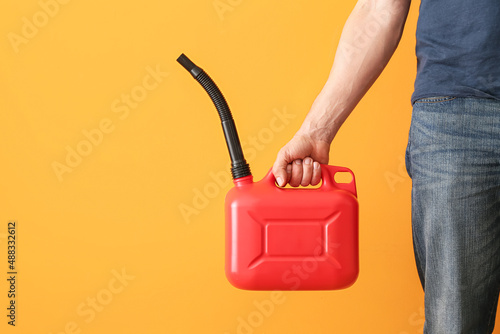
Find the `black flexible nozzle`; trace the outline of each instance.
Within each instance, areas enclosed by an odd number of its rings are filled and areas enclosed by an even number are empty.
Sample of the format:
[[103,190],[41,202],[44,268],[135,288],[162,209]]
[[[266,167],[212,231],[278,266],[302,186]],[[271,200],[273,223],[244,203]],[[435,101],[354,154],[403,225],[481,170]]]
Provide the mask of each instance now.
[[188,57],[183,54],[182,54],[178,57],[177,61],[187,70],[192,74],[195,79],[197,78],[197,77],[203,70],[194,64]]
[[194,78],[198,81],[208,94],[212,100],[219,114],[232,165],[231,171],[233,179],[235,179],[251,175],[250,168],[244,157],[236,127],[229,107],[224,97],[218,87],[208,75],[199,67],[194,64],[188,57],[183,54],[181,54],[177,60],[185,69],[189,71]]

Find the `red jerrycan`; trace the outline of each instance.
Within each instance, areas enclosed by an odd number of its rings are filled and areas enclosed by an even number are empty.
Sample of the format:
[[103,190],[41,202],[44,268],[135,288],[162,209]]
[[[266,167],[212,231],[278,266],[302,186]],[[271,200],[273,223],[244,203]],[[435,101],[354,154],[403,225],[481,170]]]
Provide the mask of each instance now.
[[[225,201],[226,245],[225,272],[230,283],[237,288],[251,290],[330,290],[346,288],[354,283],[359,273],[358,218],[358,202],[354,175],[352,171],[344,167],[321,165],[322,183],[319,188],[303,188],[295,189],[278,187],[271,171],[260,181],[254,183],[249,166],[244,158],[234,122],[225,98],[209,76],[183,54],[176,60],[186,68],[208,93],[218,110],[232,164],[231,170],[235,186],[227,193]],[[338,173],[349,173],[352,177],[348,183],[337,183],[334,176]]]
[[[328,290],[345,288],[353,284],[358,275],[358,206],[354,176],[349,169],[335,166],[321,165],[322,177],[322,186],[316,189],[291,189],[278,187],[271,171],[260,181],[253,183],[251,177],[234,180],[235,187],[230,190],[226,197],[226,277],[237,288],[256,290]],[[351,183],[336,183],[334,177],[337,172],[347,172],[352,174]]]

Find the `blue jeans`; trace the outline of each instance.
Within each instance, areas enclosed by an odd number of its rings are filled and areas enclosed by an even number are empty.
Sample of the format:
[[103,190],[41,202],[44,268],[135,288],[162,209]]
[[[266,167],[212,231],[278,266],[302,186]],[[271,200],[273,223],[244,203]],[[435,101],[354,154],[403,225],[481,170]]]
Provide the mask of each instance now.
[[412,225],[414,250],[418,272],[425,294],[425,317],[424,334],[485,334],[493,331],[500,286],[500,101],[471,98],[436,97],[418,100],[414,103],[408,144],[406,154],[406,166],[412,181]]

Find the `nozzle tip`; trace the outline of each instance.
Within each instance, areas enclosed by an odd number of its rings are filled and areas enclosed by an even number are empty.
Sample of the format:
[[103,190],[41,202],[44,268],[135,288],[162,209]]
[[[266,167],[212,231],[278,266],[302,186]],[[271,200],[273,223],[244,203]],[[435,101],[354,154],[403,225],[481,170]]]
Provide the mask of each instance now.
[[177,62],[183,66],[184,68],[190,72],[192,72],[193,69],[197,68],[197,67],[186,55],[182,54],[177,58]]

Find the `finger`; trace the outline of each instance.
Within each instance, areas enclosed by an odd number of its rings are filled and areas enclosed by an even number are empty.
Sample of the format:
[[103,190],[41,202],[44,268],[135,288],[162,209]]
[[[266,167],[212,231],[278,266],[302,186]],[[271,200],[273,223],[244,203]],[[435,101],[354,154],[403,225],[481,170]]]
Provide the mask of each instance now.
[[314,160],[313,167],[312,176],[310,184],[314,186],[318,184],[321,180],[321,167],[319,162],[315,161]]
[[301,183],[302,186],[308,186],[311,182],[312,177],[313,173],[313,162],[312,158],[308,157],[303,160],[303,171]]
[[291,163],[286,166],[286,180],[285,184],[289,183],[292,175],[292,165]]
[[297,159],[293,162],[292,171],[292,175],[290,180],[289,183],[291,186],[296,187],[300,185],[302,178],[303,170],[302,165],[302,161],[301,159]]
[[289,177],[287,174],[286,170],[288,163],[284,157],[284,154],[282,150],[279,151],[277,158],[273,166],[272,171],[279,186],[285,186]]

